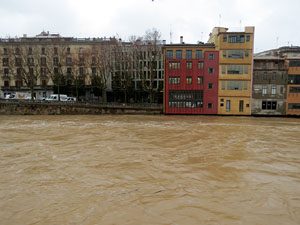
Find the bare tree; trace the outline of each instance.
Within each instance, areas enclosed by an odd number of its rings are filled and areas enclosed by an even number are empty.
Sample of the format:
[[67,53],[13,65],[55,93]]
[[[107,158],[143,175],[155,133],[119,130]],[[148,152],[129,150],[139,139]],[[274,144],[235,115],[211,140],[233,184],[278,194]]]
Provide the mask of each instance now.
[[160,37],[161,35],[159,31],[153,28],[152,30],[147,30],[144,37],[135,38],[137,37],[130,38],[132,43],[136,60],[135,61],[135,68],[138,76],[141,80],[141,84],[144,91],[148,92],[149,100],[151,104],[153,101],[153,96],[156,89],[157,71],[158,67],[158,63],[161,59],[162,55],[161,48],[161,42]]
[[153,95],[154,91],[156,88],[154,84],[155,84],[155,80],[157,79],[157,74],[158,62],[161,58],[162,51],[161,50],[161,39],[160,41],[161,36],[160,32],[154,28],[151,30],[147,30],[144,37],[146,51],[148,56],[147,63],[144,63],[144,71],[147,70],[147,73],[143,73],[142,75],[143,81],[142,83],[145,90],[148,91],[150,103],[154,102],[153,101]]
[[100,90],[101,90],[102,99],[102,103],[106,101],[106,91],[108,87],[108,81],[111,75],[114,71],[113,52],[113,45],[115,44],[116,40],[112,39],[110,41],[106,41],[99,43],[96,45],[90,50],[86,51],[85,58],[89,60],[88,64],[91,68],[91,78],[90,76],[92,88],[93,87]]
[[36,86],[41,74],[40,49],[36,46],[27,45],[23,45],[21,46],[17,46],[14,48],[11,46],[10,50],[9,50],[12,56],[11,60],[9,62],[9,68],[12,74],[14,74],[15,78],[18,80],[22,80],[30,90],[31,94],[31,100],[34,101],[34,87]]
[[45,65],[48,73],[54,85],[57,86],[58,98],[59,102],[60,100],[60,88],[66,84],[65,67],[65,65],[69,63],[68,62],[66,57],[67,55],[67,51],[68,47],[64,45],[59,45],[61,46],[53,46],[53,48],[47,48],[46,55],[46,63]]
[[133,88],[134,72],[134,52],[132,48],[130,43],[122,42],[123,41],[119,41],[114,44],[114,46],[113,53],[115,66],[114,64],[114,77],[113,75],[114,88],[116,88],[122,91],[123,91],[124,97],[124,103],[127,103],[128,95],[129,91]]

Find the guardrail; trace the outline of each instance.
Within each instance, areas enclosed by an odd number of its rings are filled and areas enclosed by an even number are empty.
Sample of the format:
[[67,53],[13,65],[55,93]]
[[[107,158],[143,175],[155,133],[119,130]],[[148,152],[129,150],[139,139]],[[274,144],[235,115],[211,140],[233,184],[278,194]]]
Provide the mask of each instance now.
[[56,101],[36,100],[33,101],[29,100],[6,99],[2,99],[1,98],[0,103],[10,103],[31,104],[39,104],[64,105],[76,105],[81,106],[79,105],[86,106],[96,106],[105,107],[126,108],[147,108],[162,109],[163,105],[162,104],[154,103],[127,103],[107,102],[104,103],[100,101]]

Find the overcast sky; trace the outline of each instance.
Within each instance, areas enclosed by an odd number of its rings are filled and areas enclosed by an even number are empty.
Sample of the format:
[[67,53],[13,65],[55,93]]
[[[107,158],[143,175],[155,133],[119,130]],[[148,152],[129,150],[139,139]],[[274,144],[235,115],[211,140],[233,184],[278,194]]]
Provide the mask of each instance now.
[[258,52],[282,46],[293,45],[300,45],[300,27],[299,20],[300,0],[153,0],[39,0],[0,0],[0,38],[26,35],[33,36],[44,30],[53,33],[58,33],[63,36],[80,37],[103,37],[118,36],[125,40],[132,35],[142,36],[147,29],[156,28],[161,32],[162,38],[170,42],[170,32],[172,32],[172,39],[173,43],[179,42],[179,36],[184,36],[185,43],[207,42],[210,31],[216,26],[223,26],[235,30],[248,26],[255,26],[255,52]]

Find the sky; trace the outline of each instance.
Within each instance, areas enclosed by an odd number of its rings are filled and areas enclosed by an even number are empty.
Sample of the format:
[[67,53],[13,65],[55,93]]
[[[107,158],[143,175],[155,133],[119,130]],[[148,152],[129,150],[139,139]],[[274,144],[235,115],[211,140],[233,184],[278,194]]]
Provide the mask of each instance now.
[[168,42],[178,43],[182,35],[185,43],[196,43],[200,41],[206,42],[212,29],[217,26],[226,27],[233,31],[241,31],[246,26],[255,26],[255,38],[254,49],[255,53],[287,45],[300,46],[300,28],[299,19],[300,0],[294,0],[171,0],[48,0],[0,0],[0,38],[15,37],[21,37],[24,33],[28,36],[35,36],[43,31],[47,31],[69,37],[111,37],[116,36],[126,40],[132,35],[143,36],[146,30],[155,28],[161,32],[161,38]]

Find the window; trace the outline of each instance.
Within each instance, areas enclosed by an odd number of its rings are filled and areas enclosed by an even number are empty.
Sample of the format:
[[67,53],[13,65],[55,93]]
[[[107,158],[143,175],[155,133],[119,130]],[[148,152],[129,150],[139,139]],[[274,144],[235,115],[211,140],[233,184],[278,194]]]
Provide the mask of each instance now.
[[84,64],[84,59],[85,58],[81,57],[79,59],[79,64],[82,64],[80,65]]
[[28,54],[31,55],[32,55],[32,48],[29,48],[28,50]]
[[203,85],[203,80],[204,82],[203,77],[204,76],[198,76],[197,79],[197,84],[199,85]]
[[20,55],[20,49],[18,48],[15,49],[15,54],[18,55]]
[[239,112],[243,112],[244,105],[244,101],[242,100],[240,100],[239,103]]
[[28,58],[27,61],[29,65],[33,65],[34,63],[34,58]]
[[263,80],[267,80],[267,72],[264,72],[263,76]]
[[226,72],[226,65],[222,65],[222,74],[225,74]]
[[244,43],[245,39],[244,41],[245,38],[245,35],[229,35],[229,43]]
[[196,59],[202,59],[202,50],[196,50]]
[[46,76],[46,69],[47,68],[43,67],[41,69],[41,76]]
[[208,88],[211,89],[213,88],[213,83],[208,83]]
[[227,42],[227,34],[223,34],[223,42]]
[[9,62],[9,58],[5,58],[1,59],[3,60],[3,66],[8,66]]
[[290,87],[290,91],[289,89],[290,93],[300,93],[300,87]]
[[18,87],[22,87],[23,85],[23,81],[21,80],[15,80],[15,86]]
[[213,103],[208,103],[207,106],[207,108],[213,108]]
[[186,59],[192,59],[192,50],[186,50]]
[[244,50],[228,50],[228,58],[243,58],[244,56]]
[[42,54],[45,55],[46,53],[45,48],[40,49],[42,50]]
[[223,81],[221,82],[222,88],[222,90],[225,90],[225,81]]
[[72,58],[71,57],[67,57],[66,60],[66,64],[68,64],[68,65],[72,64]]
[[10,81],[6,80],[4,82],[4,87],[9,87],[9,82]]
[[176,50],[176,59],[182,59],[182,50]]
[[266,95],[267,93],[267,86],[265,85],[263,85],[262,92],[263,95]]
[[289,64],[290,67],[300,67],[300,61],[290,61]]
[[277,90],[277,86],[276,85],[272,85],[271,92],[272,95],[276,95]]
[[4,68],[4,75],[7,76],[9,75],[9,69],[8,68]]
[[56,47],[54,47],[54,54],[58,54],[58,48]]
[[54,57],[53,59],[53,63],[54,65],[58,65],[59,63],[58,57]]
[[186,61],[186,68],[188,69],[192,69],[192,62],[188,61],[187,63]]
[[67,54],[70,54],[71,52],[71,50],[69,46],[67,49]]
[[169,93],[169,107],[172,108],[203,108],[203,91],[201,90],[196,90],[192,91],[188,90],[170,90]]
[[276,110],[277,106],[277,101],[262,101],[262,110]]
[[250,35],[246,35],[246,41],[249,42],[250,40]]
[[198,70],[199,69],[203,69],[204,67],[204,62],[198,62],[197,65]]
[[167,50],[166,58],[169,59],[173,59],[173,50]]
[[169,62],[169,69],[180,69],[180,62],[176,62],[172,61],[174,62]]
[[46,57],[41,57],[41,65],[46,65]]
[[276,80],[277,79],[277,75],[276,72],[273,72],[272,75],[272,80]]
[[91,69],[93,77],[94,76],[96,75],[96,67],[92,67]]
[[227,90],[246,90],[248,89],[248,85],[247,87],[248,84],[247,81],[227,81]]
[[187,85],[191,85],[192,83],[192,78],[193,77],[190,76],[186,77],[186,83]]
[[214,54],[209,54],[208,57],[209,60],[213,60],[214,58]]
[[21,58],[15,58],[15,66],[20,66],[21,64]]
[[226,100],[226,111],[229,112],[230,110],[230,100]]
[[59,73],[59,71],[57,67],[55,67],[54,70],[54,75],[58,75]]
[[47,81],[43,79],[41,82],[41,85],[45,87],[46,85],[47,87]]
[[245,57],[247,58],[249,55],[249,50],[245,50]]
[[247,74],[248,74],[248,65],[245,65],[244,68],[244,73]]
[[243,65],[227,65],[227,74],[243,74]]
[[300,109],[300,103],[289,103],[288,105],[288,109]]
[[226,58],[227,53],[226,55],[227,51],[225,50],[223,50],[223,58]]
[[70,76],[72,75],[72,68],[68,67],[67,70],[67,75]]
[[300,84],[300,75],[288,75],[288,84]]
[[3,54],[6,55],[8,54],[7,48],[3,48]]
[[214,73],[214,69],[212,68],[208,68],[208,72],[209,74],[213,74]]
[[79,73],[81,76],[84,75],[84,68],[82,67],[79,68]]
[[178,76],[174,77],[169,77],[169,84],[180,84],[180,77]]

